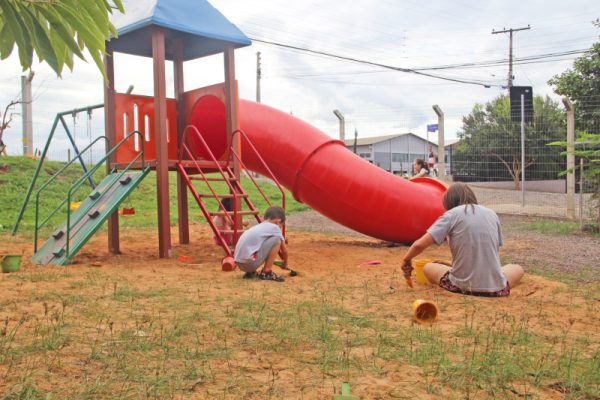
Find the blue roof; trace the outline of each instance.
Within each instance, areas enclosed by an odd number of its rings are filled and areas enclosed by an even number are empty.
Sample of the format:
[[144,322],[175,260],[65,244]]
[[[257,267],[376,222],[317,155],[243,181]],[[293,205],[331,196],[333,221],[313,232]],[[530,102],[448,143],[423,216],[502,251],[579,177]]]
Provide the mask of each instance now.
[[[184,60],[188,60],[222,52],[226,45],[232,45],[236,48],[251,45],[250,39],[207,1],[203,0],[129,0],[124,3],[125,15],[115,11],[111,20],[117,29],[119,37],[111,40],[115,51],[145,56],[151,56],[151,25],[166,28],[166,35],[168,39],[183,38]],[[167,50],[167,59],[172,59],[172,55]]]

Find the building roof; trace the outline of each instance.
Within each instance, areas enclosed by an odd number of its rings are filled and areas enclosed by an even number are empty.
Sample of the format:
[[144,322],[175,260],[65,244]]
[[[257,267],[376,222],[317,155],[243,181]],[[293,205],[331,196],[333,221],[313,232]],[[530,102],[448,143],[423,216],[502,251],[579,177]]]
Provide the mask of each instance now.
[[[415,134],[410,132],[407,133],[387,135],[370,137],[360,138],[357,139],[357,146],[364,145],[370,145],[390,140],[400,137],[411,135],[425,142],[428,140]],[[354,146],[354,139],[344,139],[346,146]],[[433,145],[437,145],[435,142],[429,141]]]
[[[378,136],[371,137],[357,138],[357,146],[364,145],[369,145],[385,141],[399,137],[409,134],[408,132],[403,134],[397,134]],[[351,139],[345,139],[344,141],[347,146],[354,146],[354,138]]]
[[[166,35],[168,39],[181,38],[183,43],[184,60],[189,60],[223,52],[226,45],[232,45],[236,48],[251,45],[251,40],[206,0],[129,0],[124,3],[125,15],[118,12],[113,14],[111,21],[117,29],[118,38],[111,40],[115,51],[150,57],[152,55],[151,38],[152,26],[158,26],[166,29]],[[172,54],[166,52],[167,59],[172,59]]]
[[[387,135],[370,137],[360,138],[357,139],[357,146],[366,145],[370,145],[394,139],[400,137],[411,135],[425,142],[427,141],[426,139],[410,132],[408,133]],[[459,142],[459,139],[449,139],[445,141],[445,147],[448,147],[454,145]],[[354,138],[351,139],[345,139],[344,141],[346,146],[354,146]],[[433,146],[437,146],[437,142],[429,141]]]

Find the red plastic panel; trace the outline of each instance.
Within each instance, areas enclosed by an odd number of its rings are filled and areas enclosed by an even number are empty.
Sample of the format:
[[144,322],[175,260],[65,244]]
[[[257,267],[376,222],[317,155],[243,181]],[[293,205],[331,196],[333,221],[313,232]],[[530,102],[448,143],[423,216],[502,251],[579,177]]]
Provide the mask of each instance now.
[[[189,122],[189,124],[196,126],[213,154],[218,160],[222,157],[227,149],[226,120],[226,111],[225,104],[220,100],[213,96],[204,96],[198,100],[192,112]],[[188,135],[187,143],[190,148],[195,150],[195,155],[208,160],[209,155],[207,150],[201,144],[196,135]]]
[[[329,137],[314,127],[288,114],[260,104],[245,100],[239,100],[240,127],[250,138],[279,181],[294,193],[295,198],[309,205],[322,214],[352,229],[383,240],[399,242],[411,242],[419,238],[434,221],[445,211],[441,202],[446,186],[434,180],[407,181],[371,164],[352,153],[340,142]],[[214,117],[215,121],[203,122],[201,128],[206,131],[212,129],[222,130],[225,122],[219,113],[198,108],[193,112],[201,114],[206,120]],[[258,160],[254,159],[252,152],[242,148],[245,164],[251,169],[263,174]],[[204,106],[219,108],[216,101],[201,102]]]
[[[115,94],[116,141],[121,141],[127,134],[134,130],[138,130],[143,134],[144,140],[144,148],[145,152],[144,157],[146,161],[154,161],[156,157],[155,131],[154,120],[154,98],[147,96],[120,94]],[[169,160],[175,160],[178,158],[177,149],[177,120],[176,101],[173,99],[167,99],[167,126],[168,156]],[[117,163],[128,163],[133,159],[141,152],[142,146],[139,135],[134,135],[117,150],[116,157]],[[116,144],[111,143],[112,147]]]
[[[224,84],[221,83],[184,93],[185,110],[187,118],[186,125],[194,125],[206,141],[215,157],[219,160],[223,160],[228,156],[227,149],[225,96]],[[199,142],[195,134],[187,134],[187,144],[195,156],[207,159],[208,155],[204,148]]]

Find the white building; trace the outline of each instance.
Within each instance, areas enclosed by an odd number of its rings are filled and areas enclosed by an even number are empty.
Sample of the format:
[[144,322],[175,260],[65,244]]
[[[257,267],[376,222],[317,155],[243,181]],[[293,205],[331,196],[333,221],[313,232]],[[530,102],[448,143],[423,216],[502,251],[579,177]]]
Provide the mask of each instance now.
[[[399,134],[362,138],[357,138],[356,149],[356,154],[374,164],[392,173],[401,175],[413,173],[412,168],[413,159],[420,158],[427,162],[428,146],[431,145],[434,153],[438,156],[438,147],[436,143],[424,139],[412,133]],[[344,141],[349,150],[354,151],[354,139],[348,139]],[[449,163],[448,147],[446,150],[446,163]]]

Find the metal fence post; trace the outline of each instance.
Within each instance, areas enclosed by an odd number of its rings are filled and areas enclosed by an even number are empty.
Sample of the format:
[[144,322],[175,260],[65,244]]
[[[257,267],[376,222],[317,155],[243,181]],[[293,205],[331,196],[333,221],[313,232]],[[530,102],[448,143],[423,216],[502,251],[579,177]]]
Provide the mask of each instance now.
[[575,155],[573,154],[574,150],[575,134],[575,126],[574,109],[572,103],[567,97],[563,97],[562,101],[566,109],[567,125],[567,144],[566,148],[567,152],[566,161],[567,172],[566,179],[566,191],[567,195],[566,202],[566,217],[570,219],[575,219]]
[[525,208],[525,119],[524,94],[521,94],[521,185],[522,207]]
[[580,191],[579,196],[579,221],[580,229],[583,229],[583,204],[584,182],[584,159],[580,157],[580,178],[579,187]]
[[444,132],[444,113],[438,105],[433,105],[433,111],[437,114],[438,118],[438,172],[438,176],[441,180],[446,181],[445,155]]

